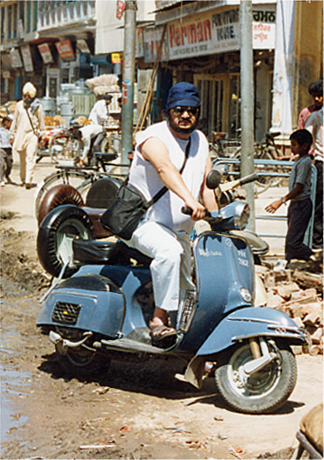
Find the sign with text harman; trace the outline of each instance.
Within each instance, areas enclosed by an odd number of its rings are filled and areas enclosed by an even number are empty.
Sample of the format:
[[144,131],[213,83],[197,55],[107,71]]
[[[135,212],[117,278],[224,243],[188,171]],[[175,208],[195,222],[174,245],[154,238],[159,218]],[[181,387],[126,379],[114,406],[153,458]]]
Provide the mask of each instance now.
[[[206,12],[194,16],[183,18],[181,22],[177,20],[168,24],[168,43],[169,59],[173,60],[201,55],[206,55],[231,51],[235,51],[240,49],[240,33],[239,8],[218,12]],[[262,5],[258,11],[253,11],[253,48],[258,49],[273,48],[275,40],[275,5],[268,4],[264,10]]]
[[72,46],[70,40],[65,40],[63,41],[54,43],[62,60],[73,60],[74,58],[74,54]]

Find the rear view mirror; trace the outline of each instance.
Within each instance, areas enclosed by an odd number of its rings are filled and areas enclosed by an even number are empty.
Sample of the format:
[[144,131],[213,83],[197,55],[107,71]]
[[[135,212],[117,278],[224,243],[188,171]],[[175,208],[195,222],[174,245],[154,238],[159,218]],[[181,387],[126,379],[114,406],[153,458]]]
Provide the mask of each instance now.
[[210,171],[207,177],[206,182],[208,188],[211,189],[216,189],[219,185],[221,183],[222,175],[220,172],[214,169],[211,171]]

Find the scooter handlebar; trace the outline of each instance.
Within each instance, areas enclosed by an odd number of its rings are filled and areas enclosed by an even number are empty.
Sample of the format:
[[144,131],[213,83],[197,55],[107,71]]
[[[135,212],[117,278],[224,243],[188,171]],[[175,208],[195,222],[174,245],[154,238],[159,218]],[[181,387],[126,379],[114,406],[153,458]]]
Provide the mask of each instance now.
[[[183,214],[191,216],[193,212],[194,211],[190,208],[186,206],[182,206],[184,207],[181,207],[181,211]],[[210,215],[209,211],[205,208],[206,217],[210,216]]]

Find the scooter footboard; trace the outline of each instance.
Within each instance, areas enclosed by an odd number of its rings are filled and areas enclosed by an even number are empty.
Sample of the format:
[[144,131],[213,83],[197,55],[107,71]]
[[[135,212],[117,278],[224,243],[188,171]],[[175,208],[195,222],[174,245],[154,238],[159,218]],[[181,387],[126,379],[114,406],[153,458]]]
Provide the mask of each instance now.
[[113,338],[117,337],[121,327],[124,316],[125,308],[125,301],[124,296],[120,288],[108,278],[97,274],[87,274],[82,276],[75,276],[65,280],[58,285],[52,292],[45,301],[36,321],[37,326],[41,327],[56,326],[67,327],[71,329],[87,330]]
[[264,336],[278,338],[287,339],[291,345],[301,345],[307,343],[308,339],[305,331],[297,326],[295,322],[285,313],[279,310],[275,310],[265,307],[257,307],[253,308],[243,308],[235,311],[224,318],[213,331],[197,352],[195,356],[204,355],[209,355],[217,353],[227,348],[240,340],[246,339],[259,336]]

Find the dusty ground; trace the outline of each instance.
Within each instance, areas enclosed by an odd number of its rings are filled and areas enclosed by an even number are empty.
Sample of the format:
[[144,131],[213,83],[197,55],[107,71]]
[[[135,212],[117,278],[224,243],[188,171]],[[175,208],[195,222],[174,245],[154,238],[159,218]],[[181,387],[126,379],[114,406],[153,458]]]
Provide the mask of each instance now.
[[[215,393],[213,378],[205,380],[202,391],[197,391],[189,385],[174,378],[174,373],[182,371],[182,364],[175,366],[166,361],[137,364],[113,362],[108,372],[78,380],[62,370],[54,355],[54,348],[34,325],[40,308],[39,300],[49,282],[37,261],[35,250],[36,223],[33,217],[33,193],[16,186],[6,186],[1,192],[1,208],[2,218],[0,224],[2,272],[1,298],[2,302],[1,315],[2,358],[1,363],[2,390],[1,432],[1,458],[74,458],[161,458],[165,459],[178,458],[289,458],[296,443],[295,434],[302,416],[323,399],[322,356],[297,355],[299,371],[298,383],[290,399],[277,413],[263,416],[251,416],[232,412]],[[36,179],[47,173],[49,166],[38,165]],[[15,168],[13,178],[19,178]]]

